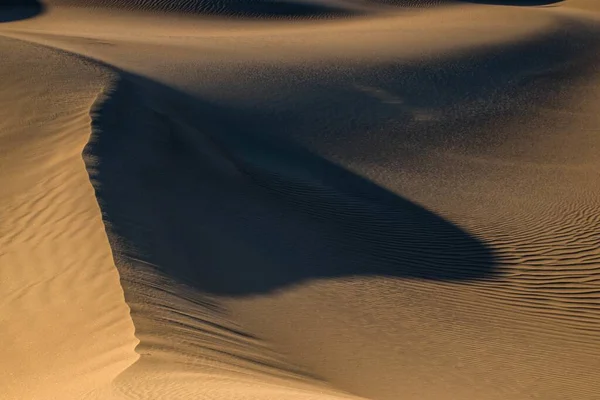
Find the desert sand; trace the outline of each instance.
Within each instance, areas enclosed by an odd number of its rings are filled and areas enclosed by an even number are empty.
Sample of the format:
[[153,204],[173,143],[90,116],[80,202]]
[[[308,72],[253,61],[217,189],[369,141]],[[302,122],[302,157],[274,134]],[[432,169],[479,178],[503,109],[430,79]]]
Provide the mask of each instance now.
[[598,400],[600,396],[600,2],[596,0],[217,0],[8,0],[0,8],[0,397],[4,400],[90,399],[325,400],[358,399],[389,400]]

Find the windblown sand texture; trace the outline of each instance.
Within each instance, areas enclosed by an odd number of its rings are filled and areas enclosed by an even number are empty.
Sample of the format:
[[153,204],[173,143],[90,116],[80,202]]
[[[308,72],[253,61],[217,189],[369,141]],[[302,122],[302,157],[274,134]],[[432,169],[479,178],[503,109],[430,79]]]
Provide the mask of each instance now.
[[600,2],[593,0],[329,0],[9,0],[0,5],[0,396],[1,400],[255,400],[596,400],[600,397]]

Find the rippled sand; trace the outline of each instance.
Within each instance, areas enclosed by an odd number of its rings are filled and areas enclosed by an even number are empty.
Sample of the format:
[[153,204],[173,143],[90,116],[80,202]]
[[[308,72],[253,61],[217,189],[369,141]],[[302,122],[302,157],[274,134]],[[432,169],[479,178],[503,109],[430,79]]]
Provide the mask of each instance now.
[[597,0],[389,0],[272,1],[262,0],[11,0],[0,8],[0,336],[0,398],[9,400],[350,399],[399,400],[596,400],[600,394],[600,4]]

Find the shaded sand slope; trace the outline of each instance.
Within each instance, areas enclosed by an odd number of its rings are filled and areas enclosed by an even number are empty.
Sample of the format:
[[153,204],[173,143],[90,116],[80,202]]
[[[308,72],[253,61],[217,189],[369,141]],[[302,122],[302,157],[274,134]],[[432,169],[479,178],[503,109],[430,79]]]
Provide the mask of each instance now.
[[[527,6],[541,6],[559,3],[565,0],[247,0],[243,1],[235,0],[171,0],[167,1],[155,0],[45,0],[44,3],[53,6],[66,6],[98,10],[107,9],[125,10],[137,12],[168,13],[184,15],[194,14],[232,18],[255,19],[282,19],[286,20],[297,19],[349,18],[371,14],[383,14],[409,10],[426,9],[443,6],[458,6],[465,3],[492,5]],[[574,1],[587,1],[585,0],[570,0]]]
[[169,1],[151,0],[46,0],[47,3],[55,5],[71,5],[83,7],[119,8],[138,11],[140,10],[170,12],[216,14],[231,16],[261,17],[305,17],[326,16],[332,17],[344,15],[343,10],[351,10],[359,5],[364,7],[368,5],[386,4],[402,8],[430,8],[435,6],[456,5],[467,3],[495,5],[526,6],[539,6],[560,3],[565,0],[381,0],[355,1],[351,0],[341,1],[313,0],[309,1],[297,0],[248,0],[244,1],[226,0],[173,0]]
[[126,1],[118,0],[50,0],[49,3],[53,5],[85,7],[112,8],[137,11],[187,13],[226,16],[230,17],[271,18],[306,18],[344,16],[351,16],[351,2],[347,7],[341,8],[335,7],[335,2],[330,3],[315,1],[291,1],[251,0],[242,1],[234,0],[175,0],[171,1],[141,0],[130,0]]
[[[140,343],[136,350],[142,358],[118,378],[115,385],[126,399],[185,399],[197,397],[247,399],[347,399],[356,398],[332,387],[308,369],[297,365],[273,349],[272,345],[249,332],[235,320],[217,292],[240,290],[263,290],[258,278],[270,280],[262,271],[244,273],[248,265],[259,266],[245,258],[239,268],[226,259],[202,276],[205,290],[198,290],[200,269],[193,266],[202,261],[198,254],[218,252],[212,241],[204,243],[198,253],[189,251],[193,245],[187,238],[216,234],[218,240],[232,232],[224,226],[234,221],[245,239],[248,234],[234,213],[224,222],[209,217],[211,203],[236,201],[235,194],[254,195],[235,186],[244,184],[234,177],[239,174],[208,137],[171,128],[171,123],[160,110],[143,101],[146,89],[158,89],[163,96],[171,91],[151,82],[139,84],[141,78],[124,73],[118,83],[94,109],[93,138],[85,149],[84,156],[104,214],[110,239]],[[200,167],[184,153],[172,159],[171,145],[190,146],[191,152],[201,151]],[[143,150],[132,159],[126,155],[131,148],[139,145],[140,134],[143,138]],[[160,211],[174,207],[189,211],[167,216]],[[248,248],[248,244],[228,236],[229,245]],[[181,217],[193,222],[182,230],[177,227]],[[169,188],[163,187],[174,177],[180,182]],[[227,178],[215,188],[214,183],[222,178],[223,170]],[[185,135],[189,143],[178,142],[180,134]],[[202,186],[186,186],[189,181],[198,182]],[[149,195],[158,197],[150,201],[141,200]],[[215,260],[225,253],[214,253]],[[125,111],[131,118],[122,118]]]
[[[115,78],[91,108],[93,137],[84,151],[85,164],[94,187],[136,331],[140,359],[113,380],[113,396],[137,399],[231,398],[236,399],[303,399],[350,398],[345,392],[373,399],[595,399],[600,389],[596,371],[600,370],[600,255],[598,181],[599,24],[566,8],[536,9],[466,6],[459,9],[437,9],[414,15],[374,17],[319,23],[232,24],[202,20],[55,8],[38,19],[5,25],[2,33],[86,55],[108,68],[115,65]],[[103,17],[104,26],[88,24],[92,15]]]
[[92,65],[47,49],[3,38],[0,42],[2,87],[0,98],[0,273],[0,334],[3,345],[0,351],[0,384],[3,399],[49,399],[82,398],[104,390],[118,374],[135,361],[133,327],[106,236],[99,209],[81,159],[81,152],[90,135],[89,107],[110,76]]
[[[292,358],[342,388],[373,398],[392,398],[405,389],[407,398],[439,398],[446,390],[466,397],[499,398],[553,397],[592,398],[596,392],[598,304],[595,294],[598,251],[596,208],[590,189],[596,181],[593,153],[587,150],[595,136],[577,134],[568,147],[553,141],[570,137],[567,131],[531,131],[534,136],[514,135],[516,124],[532,129],[550,115],[543,109],[568,106],[571,93],[563,93],[566,104],[556,103],[553,94],[593,82],[596,48],[593,39],[580,49],[561,31],[569,25],[526,43],[478,52],[476,61],[439,59],[440,65],[453,65],[454,70],[438,72],[447,97],[414,106],[418,114],[393,113],[404,129],[395,141],[372,115],[354,114],[355,131],[340,117],[326,127],[345,137],[313,135],[321,118],[323,98],[344,116],[356,109],[381,110],[377,102],[390,103],[392,83],[384,77],[410,75],[413,87],[424,90],[432,76],[436,65],[421,64],[400,74],[348,68],[340,77],[330,71],[326,81],[295,71],[278,72],[301,81],[287,93],[300,118],[264,116],[258,106],[247,111],[201,102],[139,78],[128,78],[105,111],[114,117],[99,120],[101,132],[90,151],[104,161],[94,171],[100,202],[119,242],[130,244],[121,254],[150,263],[159,271],[208,293],[237,296],[263,292],[263,296],[224,301],[240,320],[275,343]],[[297,145],[302,140],[327,156],[348,164],[374,179],[381,177],[397,192],[409,193],[468,226],[489,244],[485,245],[452,224],[377,187]],[[374,76],[388,89],[350,96],[338,82]],[[127,98],[145,99],[128,124],[120,125],[119,104],[132,104]],[[142,141],[134,135],[137,130],[144,139],[144,157],[129,160],[123,152]],[[513,182],[514,195],[499,185],[516,171],[525,182]],[[478,91],[463,99],[461,83],[477,81]],[[581,42],[592,32],[575,25],[569,32]],[[463,131],[445,139],[437,124]],[[525,190],[539,179],[548,184],[549,189]],[[569,211],[580,198],[586,205],[574,214]],[[545,147],[543,154],[530,149],[532,140]],[[430,281],[399,281],[390,277],[416,277]],[[538,54],[532,62],[521,62],[523,55]],[[574,186],[558,185],[567,177]],[[579,121],[595,127],[596,119]],[[271,293],[308,280],[304,285]],[[410,92],[412,86],[395,84]],[[424,385],[431,378],[436,385]]]
[[31,18],[43,12],[45,8],[41,2],[37,0],[4,0],[0,5],[0,23],[11,22],[17,20],[26,19]]

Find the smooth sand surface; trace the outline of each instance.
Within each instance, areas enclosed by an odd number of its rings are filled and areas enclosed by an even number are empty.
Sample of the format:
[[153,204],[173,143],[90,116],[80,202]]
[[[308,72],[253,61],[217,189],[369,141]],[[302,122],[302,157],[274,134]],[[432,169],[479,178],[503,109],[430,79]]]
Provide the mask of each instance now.
[[597,400],[600,392],[600,54],[600,3],[594,0],[543,1],[316,0],[278,1],[254,0],[27,0],[0,9],[0,281],[0,398],[9,400],[68,399],[178,399]]

